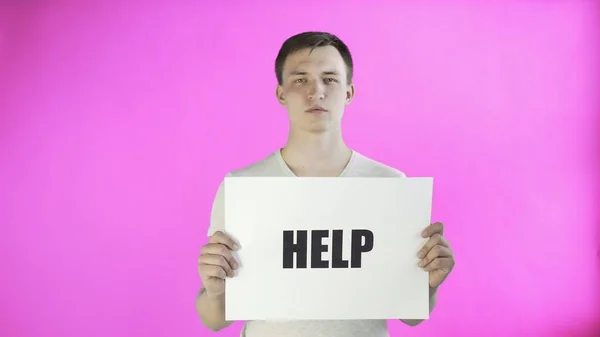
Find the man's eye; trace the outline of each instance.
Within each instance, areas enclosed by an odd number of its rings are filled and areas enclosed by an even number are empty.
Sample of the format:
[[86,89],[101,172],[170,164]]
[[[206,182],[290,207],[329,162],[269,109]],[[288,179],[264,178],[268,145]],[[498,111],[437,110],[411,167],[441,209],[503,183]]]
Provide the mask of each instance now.
[[293,82],[298,83],[303,83],[304,81],[304,79],[297,79]]
[[325,81],[326,82],[328,83],[337,82],[337,80],[333,78],[326,78]]

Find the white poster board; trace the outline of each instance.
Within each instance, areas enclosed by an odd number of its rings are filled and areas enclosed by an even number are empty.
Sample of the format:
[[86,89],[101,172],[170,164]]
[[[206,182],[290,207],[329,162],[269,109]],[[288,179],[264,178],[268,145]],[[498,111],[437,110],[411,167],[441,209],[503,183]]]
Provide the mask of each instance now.
[[[241,249],[234,255],[241,265],[234,277],[226,280],[226,320],[404,319],[429,319],[429,303],[428,273],[418,267],[417,253],[426,241],[421,235],[422,230],[430,224],[433,182],[433,178],[369,178],[227,177],[224,184],[225,212],[225,231],[241,244]],[[302,253],[292,253],[296,247]]]

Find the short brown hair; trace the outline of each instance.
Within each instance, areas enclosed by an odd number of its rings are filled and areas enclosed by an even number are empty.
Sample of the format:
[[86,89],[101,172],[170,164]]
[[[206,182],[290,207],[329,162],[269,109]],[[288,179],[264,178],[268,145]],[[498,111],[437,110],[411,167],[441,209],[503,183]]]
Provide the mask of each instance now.
[[335,35],[325,32],[316,32],[312,31],[297,34],[287,39],[283,44],[278,53],[275,63],[275,70],[277,81],[280,86],[283,82],[283,68],[286,58],[291,54],[297,51],[308,48],[312,49],[325,46],[332,46],[336,48],[345,62],[347,70],[347,82],[348,84],[352,83],[353,73],[353,62],[351,54],[346,44]]

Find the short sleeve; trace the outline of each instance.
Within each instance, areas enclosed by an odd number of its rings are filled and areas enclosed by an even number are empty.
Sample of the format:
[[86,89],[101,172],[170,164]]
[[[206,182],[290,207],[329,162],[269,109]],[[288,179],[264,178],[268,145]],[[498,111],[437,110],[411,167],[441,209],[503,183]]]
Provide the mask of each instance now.
[[[214,198],[210,216],[210,222],[208,231],[207,235],[210,237],[217,231],[224,231],[224,220],[225,216],[224,211],[225,206],[224,203],[224,179],[220,184],[217,190],[216,194]],[[227,174],[226,177],[230,176],[230,174]]]

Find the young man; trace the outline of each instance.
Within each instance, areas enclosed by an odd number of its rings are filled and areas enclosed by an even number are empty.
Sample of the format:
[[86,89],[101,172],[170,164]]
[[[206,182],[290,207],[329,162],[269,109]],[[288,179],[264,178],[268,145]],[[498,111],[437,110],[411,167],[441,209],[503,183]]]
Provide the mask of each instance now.
[[[328,177],[349,176],[376,177],[405,177],[402,172],[371,159],[349,148],[342,137],[341,123],[345,106],[351,103],[356,91],[352,82],[353,64],[351,55],[346,45],[334,35],[321,32],[306,32],[292,37],[285,41],[276,59],[275,66],[277,81],[276,97],[280,104],[286,108],[290,123],[289,135],[286,145],[258,162],[228,174],[228,176],[309,176]],[[236,243],[224,233],[224,215],[223,184],[217,191],[212,210],[208,244],[202,247],[199,259],[199,272],[203,285],[196,302],[196,307],[202,323],[213,331],[221,330],[232,323],[225,321],[224,308],[225,278],[234,276],[238,265],[231,252],[237,249]],[[241,335],[248,337],[295,337],[304,336],[315,337],[388,336],[386,320],[340,321],[247,321]],[[435,223],[424,229],[422,236],[430,238],[421,251],[415,252],[422,260],[420,266],[430,272],[430,311],[434,307],[438,287],[443,282],[454,266],[454,259],[448,243],[443,237],[443,224]],[[406,320],[405,324],[414,325],[421,322],[417,320]]]

